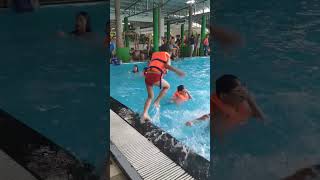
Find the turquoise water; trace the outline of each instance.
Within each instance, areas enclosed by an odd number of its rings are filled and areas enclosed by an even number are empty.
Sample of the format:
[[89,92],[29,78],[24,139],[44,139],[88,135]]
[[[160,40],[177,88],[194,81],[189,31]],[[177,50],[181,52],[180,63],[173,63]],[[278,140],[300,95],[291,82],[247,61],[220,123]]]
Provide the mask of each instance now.
[[[204,122],[194,126],[195,127],[186,127],[185,122],[199,117],[205,114],[209,113],[210,107],[209,103],[210,81],[209,77],[210,69],[209,58],[196,58],[188,59],[186,58],[185,60],[173,62],[172,65],[186,72],[186,77],[182,78],[176,76],[173,72],[169,72],[165,79],[170,83],[171,87],[166,95],[161,101],[160,116],[157,116],[157,112],[152,106],[148,112],[153,119],[153,123],[166,131],[189,147],[197,153],[208,159],[210,158],[210,139],[209,122]],[[134,64],[123,64],[119,66],[110,65],[110,95],[136,112],[142,113],[147,94],[144,81],[144,78],[141,73],[137,74],[131,73]],[[177,87],[179,84],[183,84],[190,92],[194,99],[178,106],[169,102]],[[138,63],[139,69],[141,72],[145,66],[146,68],[146,63]],[[155,96],[157,96],[159,91],[159,87],[154,87]]]
[[[1,52],[0,69],[0,108],[8,112],[26,124],[60,145],[69,150],[82,160],[88,161],[95,165],[101,165],[105,159],[107,143],[105,141],[108,136],[105,99],[107,99],[105,50],[101,48],[105,25],[105,3],[95,5],[69,5],[49,7],[44,7],[33,13],[17,14],[4,10],[0,10],[0,21],[3,25],[0,29],[0,46]],[[82,10],[87,11],[91,17],[93,30],[97,33],[94,39],[86,40],[67,38],[59,38],[55,35],[58,30],[71,31],[73,27],[75,13]]]
[[219,52],[219,47],[214,56],[215,60],[213,68],[215,79],[222,74],[229,73],[237,75],[246,84],[269,119],[268,123],[265,125],[252,118],[247,125],[240,127],[231,134],[227,135],[224,143],[213,142],[213,153],[212,160],[214,164],[213,175],[215,179],[231,180],[236,179],[240,180],[255,179],[264,180],[279,179],[292,173],[297,169],[320,162],[320,124],[319,120],[320,114],[319,108],[320,100],[320,71],[319,52],[320,38],[319,34],[320,24],[320,4],[319,0],[303,1],[294,0],[290,1],[241,1],[229,0],[215,2],[215,17],[216,23],[239,32],[243,35],[246,41],[246,46],[229,56],[225,56]]

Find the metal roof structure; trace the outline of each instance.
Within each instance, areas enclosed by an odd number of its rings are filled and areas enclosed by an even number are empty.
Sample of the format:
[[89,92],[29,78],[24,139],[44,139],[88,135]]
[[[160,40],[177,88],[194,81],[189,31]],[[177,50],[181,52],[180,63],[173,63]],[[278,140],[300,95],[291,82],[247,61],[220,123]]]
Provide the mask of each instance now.
[[[152,12],[154,6],[161,6],[162,18],[163,16],[166,23],[169,20],[172,23],[179,23],[184,22],[187,20],[189,12],[188,10],[189,4],[187,4],[187,0],[120,0],[120,9],[122,17],[129,17],[129,21],[131,21],[134,25],[142,28],[147,27],[152,27],[152,16],[153,10]],[[210,9],[210,0],[195,0],[193,7],[193,22],[201,23],[201,16],[205,13],[207,20],[207,24],[209,23]],[[114,6],[115,0],[111,0],[110,3],[111,27],[114,25]]]

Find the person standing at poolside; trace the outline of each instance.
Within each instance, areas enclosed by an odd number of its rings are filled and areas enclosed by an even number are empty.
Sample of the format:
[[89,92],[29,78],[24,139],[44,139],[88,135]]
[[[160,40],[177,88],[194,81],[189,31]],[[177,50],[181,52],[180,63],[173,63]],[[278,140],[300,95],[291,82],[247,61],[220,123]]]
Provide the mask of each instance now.
[[204,48],[204,52],[205,56],[208,56],[209,50],[209,35],[206,35],[206,36],[203,42]]
[[158,96],[154,102],[154,104],[156,108],[160,108],[160,101],[165,95],[170,87],[170,85],[167,81],[163,79],[163,77],[167,72],[167,70],[170,70],[174,72],[179,76],[184,76],[185,74],[184,72],[170,65],[171,64],[169,52],[161,51],[159,52],[154,52],[150,61],[147,68],[145,68],[145,82],[148,95],[147,99],[145,103],[143,112],[141,117],[140,122],[143,123],[147,120],[151,120],[151,119],[148,113],[151,103],[154,97],[153,86],[159,86],[161,90]]
[[198,48],[200,47],[200,43],[199,38],[200,38],[200,34],[196,34],[195,38],[194,53],[195,56],[198,56]]
[[195,40],[193,35],[193,33],[189,39],[189,42],[190,52],[189,56],[192,57],[193,55],[195,44]]

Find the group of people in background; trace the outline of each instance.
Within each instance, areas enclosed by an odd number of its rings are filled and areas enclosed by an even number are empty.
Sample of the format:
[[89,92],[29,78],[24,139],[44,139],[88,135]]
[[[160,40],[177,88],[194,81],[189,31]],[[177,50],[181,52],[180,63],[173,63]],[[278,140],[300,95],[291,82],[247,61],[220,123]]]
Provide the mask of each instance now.
[[[187,57],[200,56],[200,43],[203,43],[202,50],[205,53],[202,55],[206,56],[210,55],[209,36],[208,34],[201,42],[200,34],[196,34],[194,37],[193,33],[189,38],[186,37],[182,40],[180,36],[170,36],[167,40],[166,36],[161,38],[161,44],[158,51],[164,51],[168,49],[172,60],[176,59],[180,57]],[[134,37],[134,46],[130,48],[129,54],[130,52],[131,61],[143,61],[148,60],[151,58],[153,51],[153,39],[151,35],[145,37],[140,39],[138,33]],[[116,38],[117,37],[113,36],[110,41],[109,48],[110,46],[111,59],[116,57]]]
[[[194,37],[193,33],[189,38],[184,37],[183,41],[183,45],[180,36],[175,37],[171,36],[169,41],[168,43],[166,38],[162,38],[162,44],[160,48],[160,51],[164,49],[169,48],[172,59],[178,58],[184,56],[191,57],[196,56],[200,56],[200,43],[202,43],[203,43],[203,47],[202,51],[204,51],[204,55],[207,56],[210,54],[209,39],[209,35],[206,35],[206,36],[202,42],[200,38],[200,34],[196,34]],[[181,49],[186,46],[188,53],[182,54],[183,52]]]

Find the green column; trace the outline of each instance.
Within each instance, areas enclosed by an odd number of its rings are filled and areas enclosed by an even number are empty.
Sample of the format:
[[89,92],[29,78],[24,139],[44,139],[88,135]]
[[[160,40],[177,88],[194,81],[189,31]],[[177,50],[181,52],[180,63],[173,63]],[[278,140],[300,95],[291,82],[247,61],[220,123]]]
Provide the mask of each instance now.
[[153,9],[153,26],[154,24],[153,29],[153,44],[154,42],[153,52],[155,52],[159,51],[159,15],[158,17],[159,13],[159,8],[157,7]]
[[181,47],[185,46],[184,45],[184,24],[181,24]]
[[204,54],[203,42],[205,38],[206,34],[205,36],[206,21],[206,19],[205,15],[202,15],[202,19],[201,32],[201,37],[200,41],[201,39],[200,46],[200,51],[199,49],[200,53],[200,56],[203,56]]
[[170,39],[170,23],[171,22],[167,21],[167,36],[166,34],[167,38],[167,42],[169,43]]
[[[192,14],[193,8],[192,10],[192,5],[189,6],[189,10],[188,25],[188,38],[190,38],[192,34]],[[188,44],[189,46],[189,43]]]
[[128,30],[129,30],[128,25],[128,17],[125,17],[124,20],[124,25],[125,39],[125,47],[129,47],[129,38],[127,34]]

